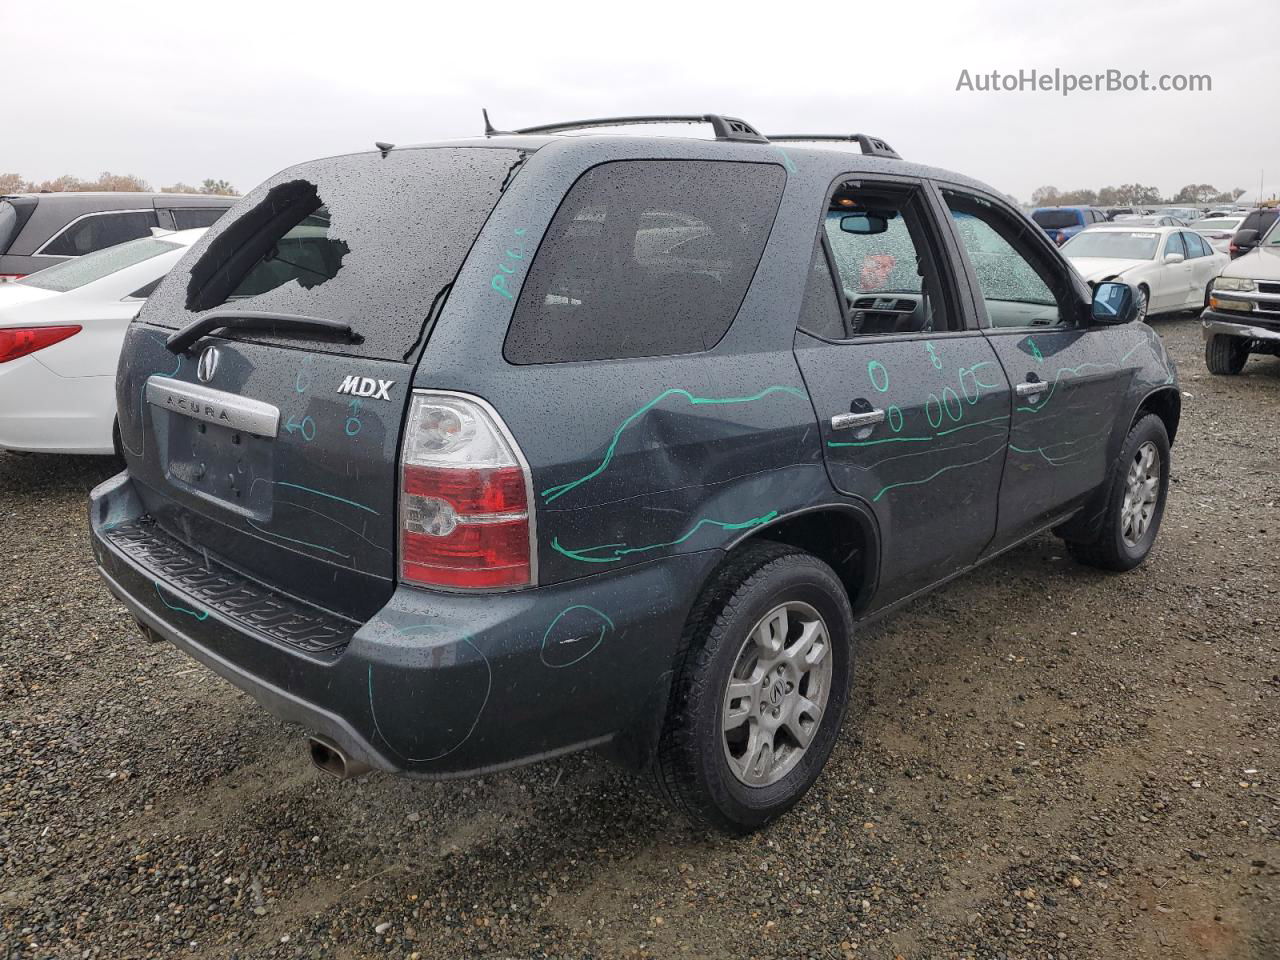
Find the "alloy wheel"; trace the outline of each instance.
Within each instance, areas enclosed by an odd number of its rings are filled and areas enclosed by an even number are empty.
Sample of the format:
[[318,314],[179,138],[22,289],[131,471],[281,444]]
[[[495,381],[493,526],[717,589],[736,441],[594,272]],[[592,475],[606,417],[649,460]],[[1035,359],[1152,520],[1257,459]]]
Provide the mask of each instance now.
[[1154,443],[1147,441],[1140,445],[1130,463],[1126,481],[1126,489],[1120,515],[1122,537],[1128,547],[1136,547],[1145,536],[1150,528],[1159,497],[1161,474],[1161,462],[1160,455]]
[[723,699],[721,721],[724,755],[736,779],[751,787],[763,787],[778,782],[796,767],[818,732],[831,692],[832,655],[830,635],[822,616],[808,603],[792,601],[775,606],[750,629],[735,661]]

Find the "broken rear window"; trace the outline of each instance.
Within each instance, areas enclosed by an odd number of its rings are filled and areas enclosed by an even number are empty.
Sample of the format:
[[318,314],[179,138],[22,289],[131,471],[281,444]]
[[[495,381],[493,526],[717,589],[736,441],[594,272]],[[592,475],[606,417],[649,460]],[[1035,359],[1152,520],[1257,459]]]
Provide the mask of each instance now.
[[[140,319],[161,326],[181,328],[209,311],[225,315],[239,310],[325,318],[349,323],[363,338],[358,345],[319,341],[317,349],[397,360],[412,352],[437,296],[455,277],[469,249],[499,197],[507,177],[520,158],[518,151],[488,148],[411,148],[315,161],[284,170],[254,190],[209,230],[148,301]],[[295,344],[307,334],[280,334],[258,329],[219,334],[227,338]]]

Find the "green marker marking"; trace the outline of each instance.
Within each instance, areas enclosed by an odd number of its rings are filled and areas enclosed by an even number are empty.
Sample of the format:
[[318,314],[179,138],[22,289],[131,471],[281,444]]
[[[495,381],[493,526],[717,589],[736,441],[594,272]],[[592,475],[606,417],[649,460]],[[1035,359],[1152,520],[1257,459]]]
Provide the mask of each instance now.
[[1027,343],[1038,363],[1043,363],[1044,358],[1036,343],[1032,338],[1028,337],[1027,339]]
[[[872,360],[868,362],[867,369],[869,378],[874,389],[882,393],[887,391],[889,386],[889,375],[883,364],[877,360]],[[881,376],[877,377],[877,370]]]
[[891,484],[883,488],[872,498],[874,502],[878,502],[881,497],[890,490],[902,487],[920,485],[928,483],[944,473],[956,469],[975,466],[989,459],[997,453],[1002,452],[1006,445],[1002,444],[989,454],[972,462],[945,466],[927,477],[919,480],[907,481]]
[[[778,511],[774,510],[763,515],[739,522],[726,522],[705,518],[701,519],[684,534],[675,540],[638,547],[627,547],[623,544],[615,543],[574,549],[562,546],[557,538],[553,538],[551,545],[553,549],[571,559],[591,563],[613,563],[630,554],[649,552],[655,550],[679,545],[690,539],[705,525],[714,526],[726,531],[733,531],[745,529],[767,523],[778,516]],[[587,555],[601,550],[613,550],[613,555],[604,557]]]
[[803,398],[806,394],[798,388],[788,386],[772,385],[752,396],[719,398],[699,397],[682,388],[670,388],[664,391],[626,418],[616,430],[601,462],[594,470],[575,480],[548,488],[540,493],[548,504],[564,494],[602,474],[610,465],[623,432],[636,421],[668,397],[677,395],[684,397],[692,406],[749,403],[776,393],[784,393]]
[[154,584],[157,595],[162,602],[168,609],[188,615],[199,621],[205,621],[209,616],[209,611],[198,612],[192,609],[170,603],[164,596],[161,591],[159,581],[155,581]]
[[887,409],[887,415],[890,428],[892,432],[899,433],[903,426],[904,418],[901,410],[898,405],[890,405]]

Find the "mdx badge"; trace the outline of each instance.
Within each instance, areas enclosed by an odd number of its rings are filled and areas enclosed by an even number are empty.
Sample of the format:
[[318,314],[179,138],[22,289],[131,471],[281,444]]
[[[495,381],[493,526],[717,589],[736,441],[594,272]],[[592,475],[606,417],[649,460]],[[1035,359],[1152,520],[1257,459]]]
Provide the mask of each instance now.
[[338,393],[368,398],[390,401],[389,390],[394,384],[395,380],[384,380],[350,375],[344,378],[337,390]]

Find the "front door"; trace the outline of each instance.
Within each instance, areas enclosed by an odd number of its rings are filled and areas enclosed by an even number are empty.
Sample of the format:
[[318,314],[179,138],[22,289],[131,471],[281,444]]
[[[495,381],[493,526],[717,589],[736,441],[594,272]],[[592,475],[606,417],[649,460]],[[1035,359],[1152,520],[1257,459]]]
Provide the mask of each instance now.
[[817,411],[827,466],[834,487],[861,500],[875,513],[882,538],[879,604],[896,600],[974,562],[995,532],[998,496],[1011,408],[1010,389],[988,339],[968,323],[939,235],[940,208],[919,182],[867,183],[840,183],[832,193],[815,248],[796,345],[796,357]]
[[1111,328],[1087,326],[1087,305],[1065,262],[1051,251],[1021,217],[995,199],[949,186],[941,192],[969,267],[970,279],[986,334],[1014,391],[1012,417],[1000,497],[998,531],[990,549],[997,550],[1062,517],[1103,482],[1108,472],[1108,447],[1116,413],[1148,341],[1137,324],[1132,337],[1106,334]]

